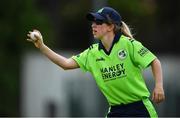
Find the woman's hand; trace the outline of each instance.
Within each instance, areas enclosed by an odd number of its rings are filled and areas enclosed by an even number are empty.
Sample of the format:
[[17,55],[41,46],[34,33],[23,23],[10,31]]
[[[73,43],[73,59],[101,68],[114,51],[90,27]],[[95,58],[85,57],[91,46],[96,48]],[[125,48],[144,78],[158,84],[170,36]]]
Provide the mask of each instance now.
[[[29,31],[28,35],[27,33],[28,38],[27,41],[34,43],[35,46],[40,49],[40,48],[44,46],[43,39],[42,35],[41,35],[40,31],[36,30],[32,30],[34,31]],[[31,34],[33,32],[37,32],[39,35],[34,34],[35,39],[32,39]]]
[[165,96],[164,91],[162,86],[155,86],[155,87],[152,94],[152,99],[155,103],[159,103],[165,100]]
[[155,103],[159,103],[163,101],[164,101],[165,97],[163,86],[163,78],[161,64],[159,60],[159,59],[156,58],[151,64],[153,75],[155,79],[155,87],[152,93],[152,99]]

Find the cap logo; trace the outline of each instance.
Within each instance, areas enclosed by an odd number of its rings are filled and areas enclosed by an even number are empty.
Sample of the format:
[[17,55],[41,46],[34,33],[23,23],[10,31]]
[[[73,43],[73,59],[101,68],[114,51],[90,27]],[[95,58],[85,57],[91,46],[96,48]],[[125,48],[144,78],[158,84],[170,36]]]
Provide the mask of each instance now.
[[104,8],[101,8],[100,11],[99,9],[97,13],[101,13],[102,12]]

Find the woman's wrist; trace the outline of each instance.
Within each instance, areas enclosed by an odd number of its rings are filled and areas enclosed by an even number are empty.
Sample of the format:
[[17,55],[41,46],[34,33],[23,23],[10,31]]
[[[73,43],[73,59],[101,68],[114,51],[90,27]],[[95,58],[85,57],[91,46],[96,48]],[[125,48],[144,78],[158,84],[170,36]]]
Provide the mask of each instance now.
[[44,50],[47,46],[44,44],[42,44],[39,48],[40,51],[43,52],[44,52]]
[[161,82],[156,82],[155,85],[157,87],[163,87],[163,83]]

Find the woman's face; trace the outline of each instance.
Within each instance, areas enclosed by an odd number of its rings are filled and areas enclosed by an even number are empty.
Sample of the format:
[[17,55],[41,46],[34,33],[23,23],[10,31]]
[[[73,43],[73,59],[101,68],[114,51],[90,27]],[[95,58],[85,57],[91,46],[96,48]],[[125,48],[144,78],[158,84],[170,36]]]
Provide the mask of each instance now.
[[101,40],[105,35],[111,31],[113,31],[110,25],[105,24],[107,23],[97,22],[92,22],[91,28],[92,26],[92,31],[94,38],[96,38]]

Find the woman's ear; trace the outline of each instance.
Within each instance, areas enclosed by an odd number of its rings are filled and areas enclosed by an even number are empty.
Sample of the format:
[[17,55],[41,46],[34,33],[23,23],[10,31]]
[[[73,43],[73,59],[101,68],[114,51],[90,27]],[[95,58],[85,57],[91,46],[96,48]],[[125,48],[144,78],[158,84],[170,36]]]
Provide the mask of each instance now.
[[113,25],[115,24],[111,24],[107,26],[109,27],[108,30],[109,31],[114,31],[115,26]]

